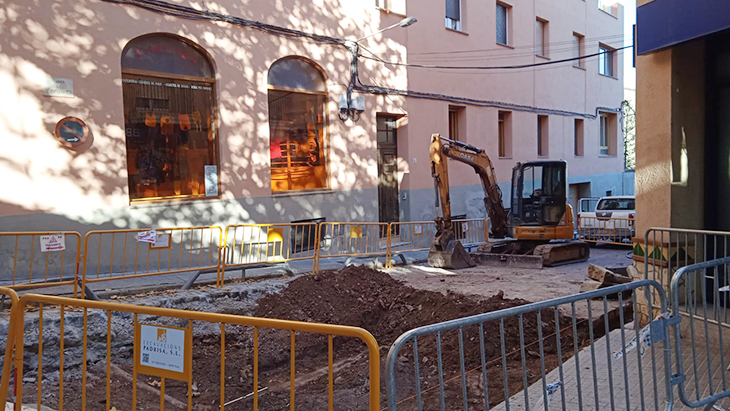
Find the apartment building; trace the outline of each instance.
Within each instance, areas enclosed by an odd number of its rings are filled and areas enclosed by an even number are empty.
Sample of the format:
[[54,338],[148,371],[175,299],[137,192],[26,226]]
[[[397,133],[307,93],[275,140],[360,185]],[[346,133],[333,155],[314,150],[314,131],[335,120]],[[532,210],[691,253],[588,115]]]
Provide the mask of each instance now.
[[[328,221],[400,221],[432,219],[436,212],[428,155],[428,138],[434,132],[487,149],[506,194],[514,163],[538,159],[565,159],[569,164],[571,203],[584,196],[633,193],[633,179],[623,172],[623,148],[618,110],[622,102],[623,9],[620,5],[600,6],[593,0],[476,1],[466,0],[289,1],[243,3],[231,0],[197,2],[50,0],[43,4],[12,1],[0,6],[0,82],[6,94],[0,106],[0,130],[5,147],[0,153],[0,173],[10,185],[0,196],[0,226],[4,230],[77,230],[294,221],[325,217]],[[479,182],[471,170],[452,166],[454,212],[472,217],[485,216]],[[417,17],[414,23],[396,25],[407,17]]]

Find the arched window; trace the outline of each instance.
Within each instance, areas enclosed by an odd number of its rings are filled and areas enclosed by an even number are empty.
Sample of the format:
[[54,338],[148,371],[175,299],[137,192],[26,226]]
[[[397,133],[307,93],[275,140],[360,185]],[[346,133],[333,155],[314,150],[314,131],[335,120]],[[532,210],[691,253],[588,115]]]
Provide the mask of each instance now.
[[141,36],[131,40],[123,50],[121,62],[130,201],[171,198],[218,196],[218,167],[219,159],[215,110],[215,83],[213,67],[209,59],[196,45],[178,36],[163,34]]
[[268,88],[271,170],[272,192],[296,191],[328,188],[325,142],[327,125],[326,112],[327,91],[324,76],[312,63],[298,57],[288,57],[276,61],[270,68],[268,76]]

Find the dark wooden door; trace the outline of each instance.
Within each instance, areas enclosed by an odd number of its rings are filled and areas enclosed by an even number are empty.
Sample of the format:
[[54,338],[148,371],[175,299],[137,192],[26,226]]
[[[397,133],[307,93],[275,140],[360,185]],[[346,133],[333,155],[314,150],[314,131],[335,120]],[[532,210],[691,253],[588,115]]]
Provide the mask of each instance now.
[[377,115],[378,179],[379,222],[390,222],[399,221],[398,180],[397,151],[397,133],[396,124],[397,116]]

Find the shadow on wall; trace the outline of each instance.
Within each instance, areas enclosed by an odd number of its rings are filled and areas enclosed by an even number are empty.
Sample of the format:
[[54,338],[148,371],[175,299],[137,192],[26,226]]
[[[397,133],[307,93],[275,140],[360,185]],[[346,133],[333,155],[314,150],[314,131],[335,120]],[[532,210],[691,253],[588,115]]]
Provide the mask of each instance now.
[[[254,222],[275,222],[320,217],[325,209],[329,220],[377,220],[377,171],[375,134],[369,128],[374,119],[362,119],[359,124],[339,123],[336,98],[344,89],[349,77],[349,54],[343,47],[317,44],[295,38],[280,37],[238,26],[173,18],[134,7],[87,0],[72,2],[56,0],[42,6],[37,2],[17,2],[0,6],[0,88],[8,93],[0,103],[0,132],[7,138],[0,156],[0,171],[12,187],[0,194],[1,230],[74,230],[82,232],[93,229],[188,226]],[[129,206],[126,147],[122,101],[120,62],[122,49],[132,37],[156,31],[175,33],[193,40],[213,56],[217,72],[217,106],[219,113],[219,128],[221,199],[133,206]],[[268,107],[266,86],[268,66],[276,59],[289,55],[305,56],[317,62],[328,74],[329,176],[332,193],[282,197],[271,197]],[[357,38],[361,32],[376,31],[381,22],[375,17],[369,28],[347,16],[362,16],[364,6],[321,0],[287,2],[291,7],[266,2],[250,8],[245,2],[205,3],[213,11],[336,37]],[[69,114],[84,119],[96,137],[92,146],[78,152],[61,148],[51,133],[57,121]],[[42,97],[45,83],[48,77],[75,78],[75,98]],[[387,85],[395,72],[387,68],[367,72],[373,81]],[[372,100],[368,100],[368,113],[378,109]],[[195,2],[185,0],[184,5],[195,6]]]

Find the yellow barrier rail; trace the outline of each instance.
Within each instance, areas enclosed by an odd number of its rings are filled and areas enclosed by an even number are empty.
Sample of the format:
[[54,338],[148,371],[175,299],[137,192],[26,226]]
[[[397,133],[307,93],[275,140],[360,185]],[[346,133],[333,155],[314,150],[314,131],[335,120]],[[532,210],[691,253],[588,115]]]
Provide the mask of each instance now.
[[315,271],[318,244],[318,223],[292,223],[290,224],[256,224],[230,225],[226,227],[223,239],[224,252],[218,278],[218,287],[222,286],[224,282],[224,273],[228,268],[259,266],[273,264],[286,264],[291,261],[312,260],[312,270]]
[[389,256],[390,235],[388,223],[356,222],[343,223],[339,222],[320,223],[318,237],[320,245],[318,249],[315,265],[314,273],[319,272],[319,263],[321,258],[340,257],[361,257],[382,255]]
[[435,221],[421,221],[419,222],[393,222],[389,224],[389,229],[390,237],[386,268],[392,268],[392,260],[393,256],[411,252],[425,251],[430,250],[436,231]]
[[488,229],[488,219],[459,219],[452,221],[456,240],[460,241],[466,247],[473,247],[488,241],[489,240]]
[[203,227],[190,227],[155,229],[137,229],[90,231],[86,235],[84,240],[83,279],[83,286],[95,282],[158,275],[207,270],[218,272],[220,267],[222,234],[223,230],[217,226],[205,226]]
[[23,289],[67,285],[74,285],[74,296],[76,296],[78,285],[76,280],[82,253],[81,235],[77,232],[69,231],[28,231],[24,232],[0,232],[0,255],[12,256],[12,258],[0,258],[0,273],[13,273],[6,277],[0,277],[0,286],[9,287],[15,289]]
[[[367,330],[355,327],[182,310],[28,294],[18,301],[19,322],[15,328],[16,346],[15,367],[20,377],[17,382],[17,399],[15,410],[20,411],[22,401],[32,399],[38,410],[49,397],[43,393],[42,381],[44,340],[43,336],[44,314],[52,310],[45,306],[57,306],[60,317],[56,323],[59,328],[58,336],[48,340],[48,345],[58,344],[58,367],[59,377],[57,410],[62,411],[64,403],[64,370],[71,371],[72,366],[65,363],[65,356],[64,342],[75,335],[64,330],[65,324],[79,323],[79,318],[64,320],[71,312],[82,310],[83,322],[81,361],[76,366],[82,368],[80,386],[71,388],[80,390],[80,405],[68,404],[68,408],[86,410],[89,391],[100,381],[106,385],[105,410],[112,408],[112,371],[121,369],[117,364],[125,358],[115,347],[124,347],[123,330],[134,330],[134,342],[132,363],[132,404],[125,404],[124,409],[137,409],[139,400],[138,385],[145,387],[144,381],[140,381],[140,375],[157,376],[158,380],[160,410],[171,402],[186,406],[188,410],[194,409],[193,384],[193,371],[200,380],[202,374],[211,375],[215,364],[195,364],[193,353],[193,322],[204,322],[198,329],[210,331],[213,324],[220,326],[220,392],[218,406],[221,411],[226,407],[226,381],[241,390],[239,379],[226,376],[227,347],[233,347],[229,353],[240,354],[240,347],[247,345],[240,337],[252,327],[252,386],[249,395],[230,400],[229,404],[252,396],[253,410],[259,410],[259,393],[265,388],[259,388],[260,376],[259,352],[261,329],[285,330],[291,332],[283,341],[288,341],[290,356],[289,404],[292,411],[295,407],[295,359],[296,333],[306,333],[327,336],[328,386],[328,410],[334,410],[334,351],[333,336],[356,338],[365,343],[368,354],[369,411],[379,410],[380,380],[380,356],[377,342]],[[38,370],[36,392],[24,396],[23,373],[23,335],[37,335]],[[90,343],[101,344],[104,328],[106,356],[96,355],[100,367],[105,364],[105,378],[87,378]],[[166,395],[166,383],[168,379],[180,380],[187,390],[187,402]],[[26,305],[37,305],[39,319],[36,330],[26,330],[24,318]],[[88,334],[91,315],[98,321],[100,316],[107,327],[96,327],[92,340]],[[203,351],[212,344],[204,336],[198,344]],[[226,344],[226,328],[238,337]],[[172,327],[164,322],[171,319],[183,323],[182,327]],[[133,320],[133,329],[126,323],[119,323],[120,317]],[[122,387],[117,383],[114,394]],[[45,321],[49,328],[54,322]],[[73,347],[69,340],[68,351]],[[197,387],[201,391],[209,387]],[[275,346],[272,352],[279,352]],[[113,338],[118,340],[113,346]]]
[[591,217],[578,216],[578,235],[579,239],[585,242],[633,246],[632,238],[635,237],[635,218]]
[[[19,298],[17,294],[13,289],[5,287],[0,287],[0,295],[9,297],[11,301],[11,312],[7,338],[5,342],[5,351],[2,372],[2,377],[0,381],[0,403],[4,408],[7,401],[10,384],[11,374],[13,362],[13,353],[16,340],[17,314]],[[17,374],[15,379],[17,380]],[[17,382],[16,387],[17,390]]]

